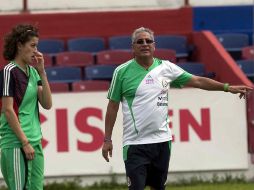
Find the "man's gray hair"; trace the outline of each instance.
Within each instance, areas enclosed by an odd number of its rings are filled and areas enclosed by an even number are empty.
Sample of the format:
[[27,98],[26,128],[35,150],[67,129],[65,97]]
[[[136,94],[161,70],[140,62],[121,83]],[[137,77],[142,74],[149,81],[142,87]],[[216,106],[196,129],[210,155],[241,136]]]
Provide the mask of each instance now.
[[152,40],[154,40],[154,33],[151,29],[143,27],[142,27],[135,29],[133,33],[132,34],[132,45],[134,43],[136,39],[138,34],[142,32],[146,32],[150,34]]

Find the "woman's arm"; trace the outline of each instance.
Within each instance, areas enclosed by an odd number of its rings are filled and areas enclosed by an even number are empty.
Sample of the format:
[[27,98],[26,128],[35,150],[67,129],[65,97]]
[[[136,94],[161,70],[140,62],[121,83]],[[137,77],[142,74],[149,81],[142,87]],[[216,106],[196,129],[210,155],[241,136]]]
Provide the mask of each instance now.
[[31,159],[30,160],[34,158],[34,150],[32,146],[30,144],[26,136],[21,127],[17,117],[14,111],[13,106],[13,97],[2,97],[2,114],[4,114],[6,118],[9,125],[18,138],[22,144],[23,149],[26,155],[27,159]]
[[50,109],[52,106],[52,99],[51,92],[47,78],[47,77],[44,66],[44,61],[43,54],[37,51],[35,57],[36,61],[36,65],[35,68],[37,69],[38,73],[39,74],[41,78],[42,86],[39,86],[38,89],[38,98],[41,105],[44,109]]
[[38,89],[38,98],[41,105],[44,109],[50,109],[52,106],[52,99],[51,92],[47,78],[45,71],[41,73],[39,73],[39,74],[41,78],[42,84],[42,86],[39,86]]

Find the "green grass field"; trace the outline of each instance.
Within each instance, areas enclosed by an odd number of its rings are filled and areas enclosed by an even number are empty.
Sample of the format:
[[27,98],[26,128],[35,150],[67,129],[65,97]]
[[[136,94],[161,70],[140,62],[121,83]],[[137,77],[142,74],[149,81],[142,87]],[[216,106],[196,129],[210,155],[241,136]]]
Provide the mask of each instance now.
[[[207,184],[187,186],[167,186],[166,190],[254,190],[254,183],[252,184]],[[110,190],[107,188],[104,189],[103,187],[101,188],[95,189],[87,188],[81,189],[84,190]],[[123,188],[115,187],[117,188],[112,188],[110,189],[117,190],[128,190],[128,188]],[[150,190],[150,188],[146,188],[145,190]]]
[[[241,182],[239,183],[235,183],[228,182],[224,183],[215,183],[217,184],[209,183],[202,183],[191,185],[180,185],[182,184],[174,185],[168,185],[166,189],[167,190],[254,190],[254,182],[250,183]],[[76,183],[74,182],[68,182],[66,183],[60,183],[62,184],[57,183],[49,184],[44,187],[44,190],[128,190],[127,186],[125,185],[121,185],[105,184],[95,185],[88,187],[82,187]],[[0,190],[7,190],[7,188],[0,187]],[[150,188],[146,188],[145,190],[150,190]]]
[[[201,183],[203,184],[187,185],[168,185],[166,189],[167,190],[254,190],[254,183],[223,183],[217,184]],[[60,190],[58,189],[65,190],[128,190],[127,186],[125,185],[114,185],[116,186],[110,185],[101,185],[97,186],[85,187],[76,186],[75,184],[70,184],[70,182],[67,186],[67,184],[52,184],[45,187],[44,190]],[[145,190],[150,190],[150,188],[146,188]]]
[[169,187],[167,187],[167,190],[254,190],[254,183],[250,184],[205,184],[190,186]]

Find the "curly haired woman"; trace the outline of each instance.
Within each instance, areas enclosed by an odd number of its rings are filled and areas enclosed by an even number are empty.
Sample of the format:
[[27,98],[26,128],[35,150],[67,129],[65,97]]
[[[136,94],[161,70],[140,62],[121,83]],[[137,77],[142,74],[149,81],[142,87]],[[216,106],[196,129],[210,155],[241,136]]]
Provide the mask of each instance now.
[[0,73],[1,116],[0,119],[1,124],[0,128],[1,168],[2,173],[9,190],[36,190],[43,189],[44,171],[44,159],[41,142],[42,136],[39,117],[39,108],[38,101],[44,109],[50,109],[52,106],[52,100],[51,93],[44,67],[44,63],[43,54],[38,51],[37,48],[39,37],[37,28],[28,24],[21,24],[14,27],[10,33],[5,36],[3,56],[9,62]]

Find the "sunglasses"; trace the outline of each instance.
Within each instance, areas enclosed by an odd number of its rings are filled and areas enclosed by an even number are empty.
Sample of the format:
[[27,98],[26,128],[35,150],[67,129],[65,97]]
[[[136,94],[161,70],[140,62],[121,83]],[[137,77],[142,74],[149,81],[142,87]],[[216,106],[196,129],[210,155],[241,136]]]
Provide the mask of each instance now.
[[150,44],[154,43],[154,40],[148,39],[138,39],[135,43],[135,44],[139,44],[142,45],[146,43],[146,44]]

